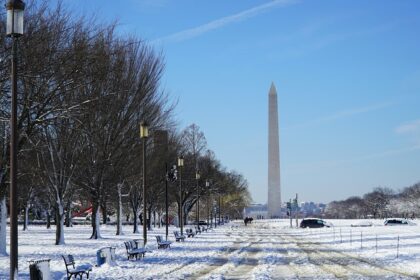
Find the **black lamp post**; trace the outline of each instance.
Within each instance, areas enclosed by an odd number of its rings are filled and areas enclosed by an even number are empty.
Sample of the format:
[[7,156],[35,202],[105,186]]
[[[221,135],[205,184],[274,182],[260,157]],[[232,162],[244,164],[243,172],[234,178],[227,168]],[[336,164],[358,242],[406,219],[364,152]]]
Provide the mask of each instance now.
[[12,51],[11,74],[11,115],[10,124],[11,128],[10,151],[10,279],[18,279],[18,224],[17,217],[18,213],[17,204],[17,195],[18,191],[17,184],[17,144],[18,140],[17,123],[17,57],[16,53],[17,49],[17,39],[23,35],[24,14],[25,4],[20,0],[11,0],[6,5],[7,14],[6,35],[12,38]]
[[166,235],[166,239],[164,240],[168,240],[168,220],[169,222],[168,215],[168,184],[169,178],[168,165],[169,164],[165,163],[165,172],[166,176],[165,181],[165,226],[166,232],[165,230]]
[[214,217],[214,227],[217,228],[217,205],[213,199],[213,202],[212,202],[214,214],[213,213]]
[[166,229],[166,240],[168,240],[168,230],[169,222],[168,203],[168,181],[175,182],[177,178],[177,174],[176,165],[174,165],[172,169],[169,171],[168,172],[167,162],[166,164],[166,173],[165,196],[165,203],[166,217],[165,221]]
[[182,155],[178,158],[179,176],[179,180],[180,184],[179,191],[179,200],[180,198],[179,207],[179,219],[181,235],[183,235],[183,212],[182,193],[182,168],[184,165],[184,158]]
[[220,226],[221,224],[221,195],[219,192],[219,208],[218,206],[219,212],[219,222],[218,222]]
[[148,125],[147,123],[143,121],[140,125],[140,138],[142,139],[143,151],[143,203],[143,233],[144,247],[146,246],[147,240],[147,220],[146,193],[146,142],[149,135],[148,130]]
[[210,224],[210,207],[209,203],[210,199],[210,190],[209,188],[210,184],[208,180],[206,180],[205,185],[208,192],[207,201],[207,228],[209,228]]
[[198,228],[199,226],[199,180],[201,176],[200,177],[200,173],[198,169],[196,172],[196,190],[197,192],[196,197],[197,195],[196,199],[197,201],[196,208],[196,223]]

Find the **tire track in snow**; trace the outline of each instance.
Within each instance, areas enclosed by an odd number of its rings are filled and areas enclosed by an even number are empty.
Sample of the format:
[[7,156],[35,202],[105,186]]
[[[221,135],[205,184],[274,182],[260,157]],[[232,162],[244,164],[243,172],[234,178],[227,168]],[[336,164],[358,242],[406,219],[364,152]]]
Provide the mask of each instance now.
[[290,235],[286,237],[282,237],[291,242],[295,242],[300,249],[307,255],[309,262],[315,265],[326,272],[332,274],[337,278],[373,278],[382,279],[386,278],[399,279],[419,279],[418,277],[393,269],[387,268],[360,258],[329,248],[331,250],[327,252],[319,249],[322,246],[326,246],[307,240],[301,240]]
[[235,246],[226,250],[227,254],[224,254],[221,262],[215,263],[203,270],[191,275],[190,279],[208,279],[215,275],[220,275],[224,279],[247,279],[245,275],[249,273],[258,265],[258,261],[254,256],[263,250],[262,249],[254,246],[261,242],[262,240],[258,234],[241,231],[235,234],[231,232],[226,235],[232,235],[236,237]]
[[306,254],[302,254],[302,251],[295,242],[292,242],[284,237],[284,235],[279,233],[277,230],[273,244],[278,243],[280,239],[284,244],[281,253],[283,258],[279,259],[277,254],[276,262],[271,263],[270,274],[270,279],[321,279],[330,279],[334,278],[334,274],[329,271],[327,271],[316,265],[310,262],[308,257]]
[[[233,254],[237,251],[239,251],[243,242],[241,238],[236,237],[232,243],[232,246],[224,247],[221,251],[221,256],[215,257],[213,262],[210,266],[206,267],[202,270],[203,272],[208,270],[209,272],[222,266],[226,264],[229,260],[228,256]],[[195,272],[192,276],[189,266],[193,263],[193,261],[184,263],[169,271],[165,271],[165,272],[161,274],[161,277],[171,279],[171,274],[176,273],[181,273],[182,275],[182,270],[185,269],[185,275],[183,279],[196,279],[197,277]],[[226,236],[232,236],[229,232]],[[243,233],[239,233],[239,236],[243,236]]]

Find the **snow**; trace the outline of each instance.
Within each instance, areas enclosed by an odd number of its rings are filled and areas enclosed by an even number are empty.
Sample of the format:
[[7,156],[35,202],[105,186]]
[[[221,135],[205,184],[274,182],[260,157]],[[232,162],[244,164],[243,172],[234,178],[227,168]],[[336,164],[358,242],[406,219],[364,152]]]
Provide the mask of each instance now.
[[[55,245],[55,229],[30,225],[27,231],[19,231],[19,279],[29,279],[29,260],[50,259],[51,279],[66,279],[66,271],[61,254],[73,254],[77,266],[88,262],[95,266],[90,275],[91,279],[290,279],[331,279],[338,278],[361,279],[373,278],[378,279],[413,279],[420,276],[420,222],[415,226],[383,226],[383,220],[369,220],[374,226],[355,228],[350,226],[363,220],[329,220],[335,227],[315,229],[302,229],[290,228],[289,220],[254,220],[252,224],[245,227],[241,221],[235,221],[191,238],[187,238],[185,242],[175,242],[173,232],[178,229],[171,226],[169,240],[173,242],[170,249],[157,249],[155,235],[165,236],[165,227],[155,228],[148,232],[148,251],[144,259],[128,260],[123,241],[142,238],[142,234],[132,234],[132,226],[124,226],[125,235],[115,236],[116,226],[101,225],[102,239],[93,240],[89,238],[92,230],[91,226],[78,225],[71,228],[65,228],[66,245]],[[96,256],[98,250],[105,247],[116,247],[116,256],[115,265],[106,264],[96,268]],[[7,279],[9,271],[9,257],[0,256],[0,279]]]

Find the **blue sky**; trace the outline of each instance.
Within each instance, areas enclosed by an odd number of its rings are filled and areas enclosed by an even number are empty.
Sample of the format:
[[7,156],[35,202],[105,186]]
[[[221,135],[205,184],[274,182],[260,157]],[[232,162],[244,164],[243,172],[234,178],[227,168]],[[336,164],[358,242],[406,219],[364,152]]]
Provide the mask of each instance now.
[[302,201],[328,202],[366,193],[379,186],[399,189],[420,181],[420,4],[417,0],[394,1],[388,0],[372,1],[284,0],[273,1],[252,0],[231,1],[213,0],[126,0],[123,5],[119,1],[79,0],[65,0],[64,4],[76,13],[90,16],[94,13],[99,22],[118,21],[120,34],[133,34],[145,40],[164,54],[166,65],[163,87],[176,99],[180,100],[175,114],[183,127],[195,122],[205,133],[209,146],[226,167],[240,172],[247,178],[254,201],[264,203],[267,199],[267,161],[268,91],[272,81],[277,86],[279,105],[282,200],[287,200],[298,193]]

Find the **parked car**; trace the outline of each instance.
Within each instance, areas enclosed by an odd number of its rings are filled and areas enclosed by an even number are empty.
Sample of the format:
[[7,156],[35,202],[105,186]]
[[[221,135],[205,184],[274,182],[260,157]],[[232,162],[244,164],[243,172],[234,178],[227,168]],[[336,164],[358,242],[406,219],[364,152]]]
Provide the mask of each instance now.
[[311,228],[330,227],[332,226],[332,224],[321,219],[315,218],[306,218],[301,221],[300,226],[302,228],[307,228],[307,227]]
[[86,224],[90,223],[91,218],[91,214],[90,213],[88,214],[82,215],[75,217],[72,218],[72,223],[76,225],[81,224]]
[[351,224],[351,227],[368,227],[373,226],[373,223],[370,221],[361,221]]
[[[201,226],[203,225],[207,225],[207,222],[203,220],[200,220],[198,224]],[[197,222],[195,221],[190,224],[198,225],[197,224]]]
[[385,226],[389,226],[406,225],[416,225],[416,224],[404,218],[387,218],[389,219],[385,219],[384,224]]

